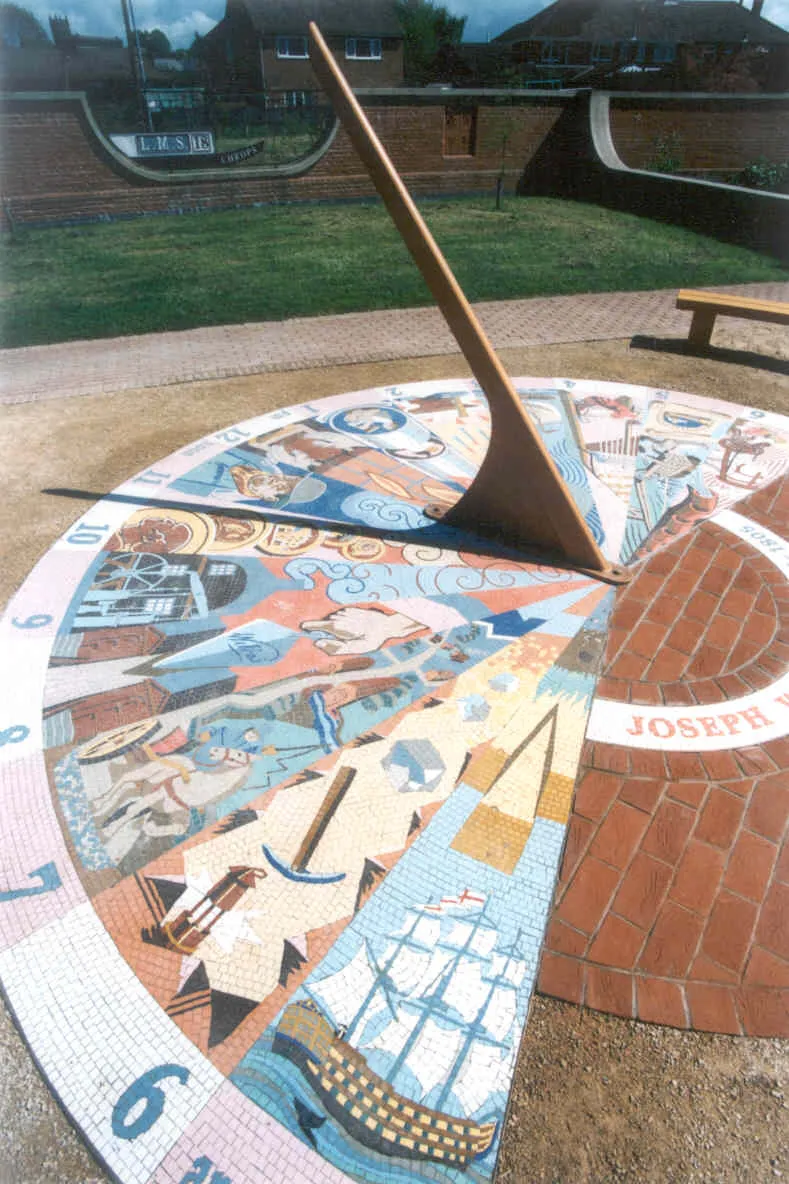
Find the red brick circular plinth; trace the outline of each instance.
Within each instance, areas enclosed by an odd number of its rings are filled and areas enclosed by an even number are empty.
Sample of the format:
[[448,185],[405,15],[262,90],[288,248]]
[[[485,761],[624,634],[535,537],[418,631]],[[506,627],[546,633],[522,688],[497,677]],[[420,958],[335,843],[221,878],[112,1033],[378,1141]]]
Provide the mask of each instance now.
[[[692,1029],[765,1036],[789,1036],[789,737],[743,748],[703,753],[644,750],[590,742],[585,746],[562,871],[544,949],[538,985],[542,992],[618,1015]],[[620,701],[658,705],[718,703],[766,687],[789,668],[789,586],[774,564],[730,534],[709,522],[651,559],[619,597],[612,618],[606,665],[597,694]],[[786,538],[789,519],[789,478],[739,504],[737,510]]]

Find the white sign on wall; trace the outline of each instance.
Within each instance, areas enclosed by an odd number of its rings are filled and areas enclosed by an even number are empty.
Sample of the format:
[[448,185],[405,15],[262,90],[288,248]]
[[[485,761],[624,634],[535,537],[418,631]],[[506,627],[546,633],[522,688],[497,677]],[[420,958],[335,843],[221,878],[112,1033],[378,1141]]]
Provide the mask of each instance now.
[[183,132],[123,134],[110,135],[111,142],[128,157],[136,158],[171,156],[210,155],[214,153],[214,140],[212,131],[199,131],[195,132]]

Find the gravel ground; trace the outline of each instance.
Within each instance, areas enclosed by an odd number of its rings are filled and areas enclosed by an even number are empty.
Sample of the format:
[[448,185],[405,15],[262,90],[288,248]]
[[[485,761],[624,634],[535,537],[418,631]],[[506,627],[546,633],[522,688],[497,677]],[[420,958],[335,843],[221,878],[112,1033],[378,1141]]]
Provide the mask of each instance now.
[[610,1017],[545,998],[536,999],[521,1051],[499,1167],[498,1184],[636,1181],[658,1184],[718,1184],[723,1181],[762,1184],[789,1177],[789,1049],[786,1042],[689,1033]]

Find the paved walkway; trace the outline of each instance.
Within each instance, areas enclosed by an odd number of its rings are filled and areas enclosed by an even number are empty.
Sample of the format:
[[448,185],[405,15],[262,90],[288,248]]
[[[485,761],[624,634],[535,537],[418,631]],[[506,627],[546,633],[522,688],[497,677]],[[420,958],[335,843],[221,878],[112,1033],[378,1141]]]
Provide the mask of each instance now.
[[[277,323],[245,324],[0,351],[0,402],[11,403],[102,393],[268,372],[456,353],[458,348],[438,310],[432,307],[313,318],[297,318]],[[691,314],[675,310],[676,289],[661,291],[596,294],[481,303],[474,307],[496,350],[556,343],[621,339],[636,335],[686,337]],[[719,291],[747,293],[755,298],[789,300],[789,283],[768,283],[715,288]],[[713,341],[726,341],[730,321],[719,320]]]

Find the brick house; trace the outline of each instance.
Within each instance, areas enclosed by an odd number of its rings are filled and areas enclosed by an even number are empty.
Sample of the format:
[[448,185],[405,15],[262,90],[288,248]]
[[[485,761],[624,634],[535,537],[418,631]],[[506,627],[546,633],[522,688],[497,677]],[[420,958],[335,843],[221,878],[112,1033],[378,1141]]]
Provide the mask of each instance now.
[[710,90],[733,89],[722,84],[728,72],[735,77],[752,77],[760,89],[785,90],[789,81],[789,33],[761,17],[764,0],[753,0],[751,9],[731,0],[557,0],[542,11],[499,35],[496,42],[509,47],[513,61],[525,75],[563,86],[595,85],[607,88],[624,83],[628,86],[653,73],[661,87]]
[[390,0],[228,0],[224,18],[203,38],[203,54],[214,89],[266,93],[274,100],[293,107],[308,101],[319,88],[308,59],[308,23],[315,20],[354,88],[393,87],[403,83],[403,33]]

